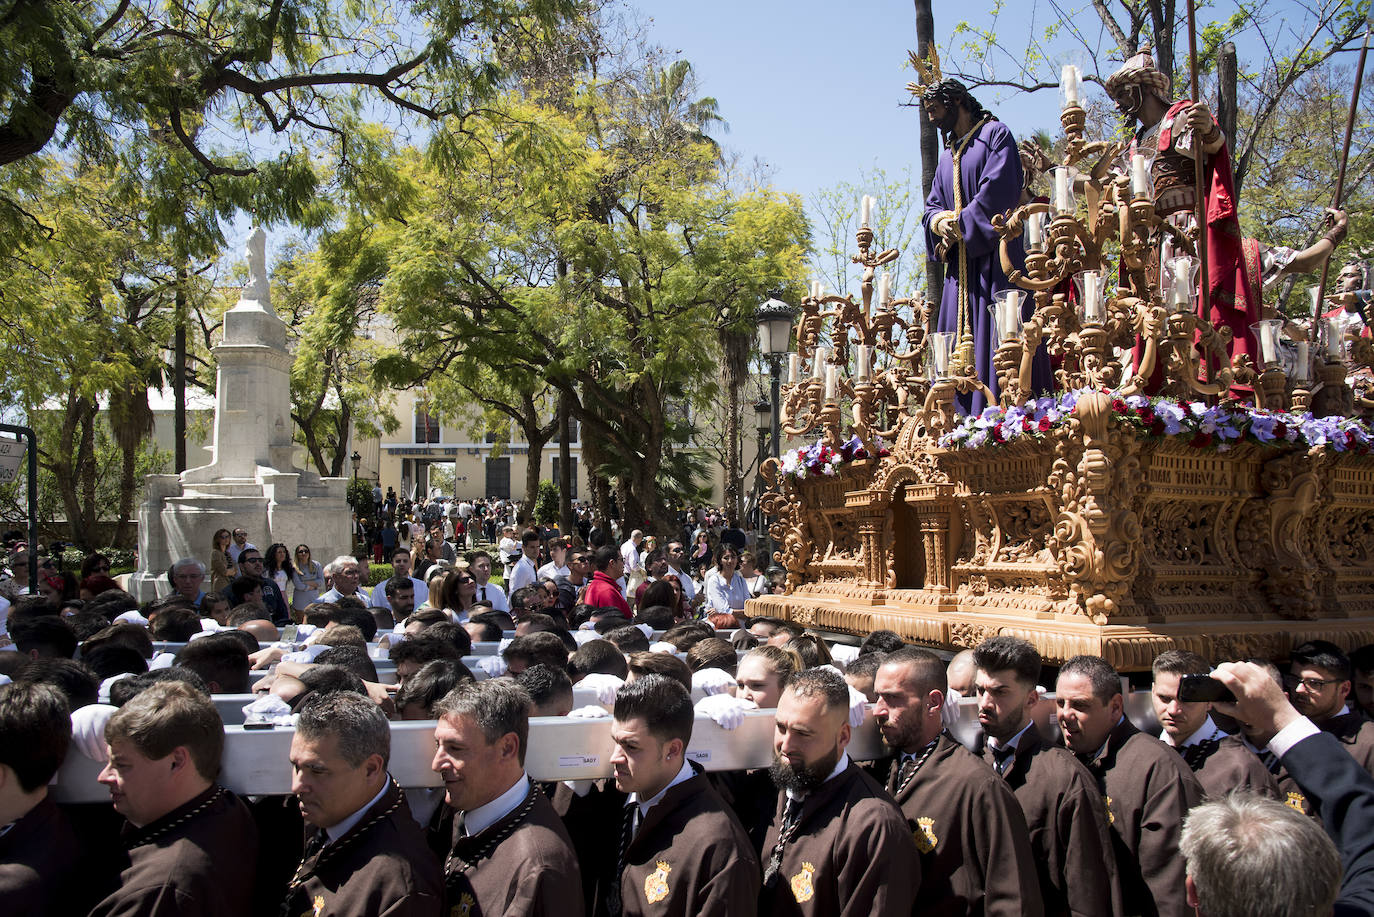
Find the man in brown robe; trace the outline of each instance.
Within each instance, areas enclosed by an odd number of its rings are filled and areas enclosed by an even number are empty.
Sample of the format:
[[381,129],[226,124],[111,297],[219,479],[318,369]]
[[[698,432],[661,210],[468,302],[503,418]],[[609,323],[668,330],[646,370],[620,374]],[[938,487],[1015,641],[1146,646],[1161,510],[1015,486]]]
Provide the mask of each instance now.
[[764,842],[764,876],[758,911],[761,915],[822,915],[832,917],[906,914],[912,912],[922,872],[916,846],[899,809],[876,782],[848,757],[844,750],[850,739],[848,686],[840,675],[827,669],[812,669],[793,675],[779,702],[775,717],[773,778],[781,790],[777,813]]
[[397,917],[437,917],[443,910],[443,882],[439,862],[426,845],[422,831],[411,815],[403,792],[387,773],[390,751],[390,724],[375,703],[362,694],[331,692],[311,698],[302,706],[290,752],[294,791],[307,826],[304,856],[289,885],[283,910],[290,917],[318,914],[353,917],[383,913]]
[[878,697],[874,711],[885,744],[896,753],[887,763],[886,788],[901,808],[921,856],[921,880],[917,894],[922,915],[1041,915],[1042,906],[1025,818],[1010,788],[996,773],[943,731],[942,713],[947,686],[945,665],[934,653],[914,647],[905,647],[885,656],[873,683]]
[[78,853],[76,838],[68,822],[48,794],[48,785],[64,760],[72,735],[69,706],[61,692],[51,685],[23,682],[0,687],[0,816],[0,901],[7,912],[15,914],[56,914],[80,909],[73,904]]
[[1366,771],[1374,775],[1374,724],[1348,703],[1352,687],[1353,670],[1348,657],[1335,644],[1318,640],[1305,643],[1295,648],[1290,655],[1290,671],[1283,681],[1293,705],[1321,729],[1334,735]]
[[630,795],[606,848],[608,858],[614,848],[616,882],[609,890],[607,909],[612,917],[650,915],[685,917],[748,914],[757,906],[760,874],[757,857],[740,823],[696,766],[684,758],[695,716],[690,694],[679,682],[666,676],[648,674],[619,690],[614,707],[612,762],[617,789]]
[[1157,656],[1152,665],[1153,680],[1151,698],[1156,717],[1162,725],[1161,740],[1178,751],[1201,784],[1205,798],[1218,798],[1241,787],[1276,800],[1280,796],[1277,782],[1259,757],[1249,750],[1241,738],[1227,734],[1214,723],[1210,715],[1212,705],[1207,702],[1186,702],[1179,699],[1180,682],[1187,675],[1208,675],[1212,667],[1203,657],[1187,651],[1171,650]]
[[1104,797],[1113,840],[1125,914],[1149,917],[1183,917],[1191,913],[1186,903],[1184,862],[1178,848],[1184,817],[1202,799],[1201,787],[1180,756],[1158,740],[1139,731],[1125,716],[1120,676],[1103,658],[1083,655],[1071,658],[1061,667],[1056,686],[1057,717],[1068,748],[1090,769]]
[[1009,783],[1025,815],[1045,913],[1051,917],[1105,917],[1124,913],[1105,805],[1092,774],[1066,749],[1045,744],[1031,714],[1039,701],[1038,683],[1043,661],[1031,643],[1012,636],[998,636],[985,641],[975,649],[975,694],[979,707],[979,720],[987,739],[983,759]]
[[435,732],[436,752],[431,767],[444,779],[446,805],[455,811],[450,845],[443,851],[448,913],[474,916],[511,914],[579,917],[585,912],[578,863],[566,829],[541,789],[529,779],[523,768],[528,736],[529,693],[508,678],[459,684],[436,708],[439,719]]
[[248,809],[234,794],[213,782],[219,771],[224,739],[223,722],[209,698],[182,682],[167,681],[147,687],[112,716],[104,729],[109,758],[98,779],[109,788],[114,808],[128,820],[122,838],[130,863],[120,874],[120,885],[95,907],[91,917],[144,917],[150,915],[247,917],[251,914],[258,835]]

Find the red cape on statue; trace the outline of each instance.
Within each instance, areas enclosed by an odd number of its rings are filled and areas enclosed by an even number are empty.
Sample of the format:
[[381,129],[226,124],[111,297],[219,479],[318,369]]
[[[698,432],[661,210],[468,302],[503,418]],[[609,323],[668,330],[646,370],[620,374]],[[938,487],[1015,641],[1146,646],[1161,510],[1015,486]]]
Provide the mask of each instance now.
[[[1259,289],[1252,289],[1250,272],[1246,270],[1234,183],[1228,147],[1224,144],[1216,153],[1204,159],[1206,239],[1208,259],[1209,314],[1203,316],[1200,296],[1198,302],[1199,315],[1210,320],[1217,328],[1230,327],[1233,333],[1231,355],[1250,354],[1257,362],[1258,344],[1250,326],[1261,319],[1262,295]],[[1171,124],[1181,112],[1192,105],[1192,100],[1180,100],[1172,105],[1164,117],[1158,143],[1159,152],[1167,152],[1172,145]]]

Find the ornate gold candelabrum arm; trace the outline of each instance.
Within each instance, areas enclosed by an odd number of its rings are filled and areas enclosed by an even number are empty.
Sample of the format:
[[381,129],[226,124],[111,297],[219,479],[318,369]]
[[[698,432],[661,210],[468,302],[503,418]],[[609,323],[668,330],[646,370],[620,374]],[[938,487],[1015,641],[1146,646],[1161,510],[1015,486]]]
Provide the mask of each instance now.
[[804,436],[816,427],[820,420],[823,407],[823,383],[820,379],[809,377],[789,387],[783,398],[781,426],[788,436]]
[[1188,392],[1210,397],[1220,395],[1228,391],[1233,379],[1233,372],[1228,365],[1217,372],[1214,380],[1204,382],[1200,377],[1202,358],[1194,347],[1194,335],[1200,337],[1204,352],[1216,349],[1216,343],[1230,336],[1219,332],[1191,311],[1170,313],[1166,328],[1167,339],[1173,358],[1166,366],[1166,370],[1174,381],[1184,386]]

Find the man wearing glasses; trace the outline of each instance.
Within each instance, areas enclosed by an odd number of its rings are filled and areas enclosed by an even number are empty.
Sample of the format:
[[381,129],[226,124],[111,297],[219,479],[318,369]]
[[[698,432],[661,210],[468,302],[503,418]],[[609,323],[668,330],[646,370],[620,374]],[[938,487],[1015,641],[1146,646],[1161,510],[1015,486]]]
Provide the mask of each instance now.
[[1293,706],[1321,729],[1334,735],[1366,771],[1374,775],[1374,724],[1350,707],[1347,701],[1352,685],[1352,668],[1348,657],[1335,645],[1326,641],[1317,640],[1307,642],[1295,648],[1290,655],[1290,670],[1283,680]]
[[229,546],[228,551],[231,564],[238,564],[241,554],[246,550],[257,550],[256,546],[247,542],[247,531],[241,528],[235,528],[232,533],[233,540]]
[[[240,573],[238,580],[247,580],[261,585],[264,605],[274,624],[280,627],[292,623],[288,607],[276,583],[264,574],[264,561],[258,549],[249,545],[242,550],[237,563]],[[235,601],[233,594],[233,582],[222,593],[233,607]]]

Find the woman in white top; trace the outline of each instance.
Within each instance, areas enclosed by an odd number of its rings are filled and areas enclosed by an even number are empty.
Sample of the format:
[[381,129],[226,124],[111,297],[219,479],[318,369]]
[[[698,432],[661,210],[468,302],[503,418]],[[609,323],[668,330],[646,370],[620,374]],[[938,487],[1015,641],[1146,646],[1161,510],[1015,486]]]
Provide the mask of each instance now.
[[721,545],[717,552],[715,569],[708,572],[705,578],[706,603],[710,613],[736,614],[742,615],[745,603],[751,596],[749,587],[738,570],[739,557],[734,547],[726,543]]
[[770,585],[766,576],[757,569],[754,556],[750,551],[746,550],[740,553],[740,574],[744,579],[752,597],[757,597],[770,592]]
[[303,612],[308,605],[314,602],[325,586],[325,580],[322,565],[312,559],[311,550],[306,544],[298,544],[295,550],[294,570],[292,576],[293,591],[291,601],[292,610]]

